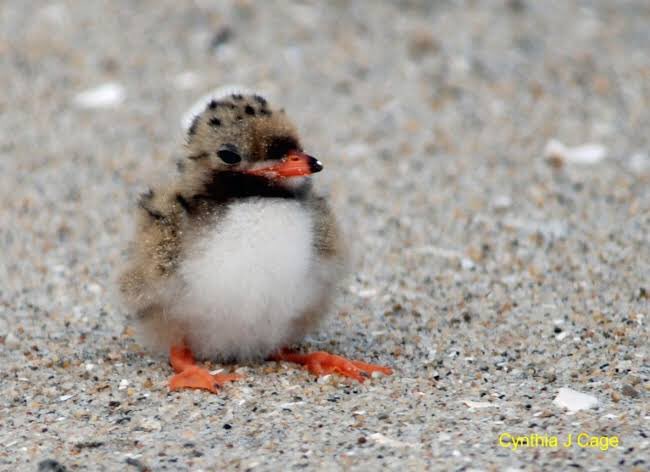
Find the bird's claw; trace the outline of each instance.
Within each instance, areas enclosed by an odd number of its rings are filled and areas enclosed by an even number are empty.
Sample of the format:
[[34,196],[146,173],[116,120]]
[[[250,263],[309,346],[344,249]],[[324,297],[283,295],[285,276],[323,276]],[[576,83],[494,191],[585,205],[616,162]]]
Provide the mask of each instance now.
[[316,375],[321,376],[335,373],[358,381],[363,382],[375,372],[380,372],[386,375],[392,374],[392,369],[386,367],[353,360],[349,360],[343,357],[322,351],[306,354],[300,354],[285,350],[283,350],[272,357],[272,360],[292,362],[302,365],[310,372]]

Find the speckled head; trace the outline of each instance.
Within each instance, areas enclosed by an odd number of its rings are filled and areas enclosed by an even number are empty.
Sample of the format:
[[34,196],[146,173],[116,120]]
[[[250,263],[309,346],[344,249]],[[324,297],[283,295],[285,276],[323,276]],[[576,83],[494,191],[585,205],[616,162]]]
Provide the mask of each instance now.
[[259,95],[234,93],[218,99],[211,100],[203,111],[195,117],[187,133],[187,158],[197,165],[208,168],[213,171],[243,172],[275,179],[309,175],[322,169],[320,162],[304,153],[295,127],[283,110],[272,109],[265,98]]

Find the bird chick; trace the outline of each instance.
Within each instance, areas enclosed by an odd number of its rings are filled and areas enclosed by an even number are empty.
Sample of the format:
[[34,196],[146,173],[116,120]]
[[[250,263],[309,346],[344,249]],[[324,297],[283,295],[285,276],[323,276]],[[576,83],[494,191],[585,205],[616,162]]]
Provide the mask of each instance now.
[[186,155],[179,174],[170,185],[151,189],[140,197],[137,227],[128,267],[120,277],[119,288],[127,308],[136,314],[147,337],[170,350],[170,361],[176,373],[170,381],[170,388],[200,388],[216,392],[219,384],[239,378],[231,374],[213,375],[196,364],[195,357],[226,362],[259,359],[285,360],[305,365],[312,372],[319,375],[334,372],[362,381],[373,371],[392,372],[388,368],[352,361],[326,353],[299,354],[286,349],[318,326],[330,307],[345,266],[345,248],[335,219],[325,199],[313,191],[311,175],[323,169],[321,162],[304,152],[296,129],[283,110],[272,109],[265,98],[258,95],[234,93],[211,101],[193,120],[187,132]]

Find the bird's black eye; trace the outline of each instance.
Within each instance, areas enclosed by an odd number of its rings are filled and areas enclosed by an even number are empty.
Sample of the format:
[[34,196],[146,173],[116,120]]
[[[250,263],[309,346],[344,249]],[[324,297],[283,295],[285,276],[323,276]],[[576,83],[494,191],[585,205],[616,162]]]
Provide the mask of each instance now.
[[236,148],[232,145],[226,144],[217,151],[218,157],[223,161],[228,164],[234,164],[239,163],[242,159]]
[[230,150],[222,149],[224,150],[219,150],[217,154],[221,160],[228,164],[235,164],[240,162],[241,160],[241,156],[235,152],[234,152]]

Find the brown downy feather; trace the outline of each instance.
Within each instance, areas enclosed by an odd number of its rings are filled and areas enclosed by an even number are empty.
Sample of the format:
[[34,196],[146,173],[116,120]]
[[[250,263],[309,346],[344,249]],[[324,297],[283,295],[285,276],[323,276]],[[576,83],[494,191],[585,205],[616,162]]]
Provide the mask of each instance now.
[[[233,198],[251,196],[261,192],[263,196],[297,197],[285,189],[270,187],[266,183],[249,178],[243,183],[237,173],[229,172],[239,166],[240,162],[230,163],[238,156],[245,156],[247,165],[271,158],[281,158],[288,149],[300,149],[300,143],[296,129],[283,111],[270,109],[265,99],[257,95],[245,96],[236,94],[208,103],[204,111],[195,117],[188,131],[184,159],[178,167],[179,172],[166,188],[154,188],[140,197],[135,241],[132,246],[129,265],[120,277],[119,287],[125,303],[147,323],[158,324],[157,331],[180,331],[180,327],[166,327],[165,310],[174,297],[167,282],[173,277],[184,255],[184,249],[202,234],[202,230],[227,212],[227,204]],[[335,219],[325,199],[313,194],[309,187],[298,198],[310,209],[314,217],[314,245],[317,252],[323,259],[342,262],[345,251]],[[315,326],[324,314],[326,301],[319,301],[297,322],[296,331],[302,333]]]

